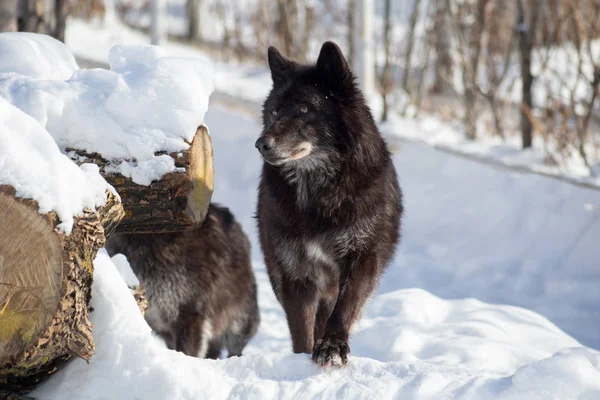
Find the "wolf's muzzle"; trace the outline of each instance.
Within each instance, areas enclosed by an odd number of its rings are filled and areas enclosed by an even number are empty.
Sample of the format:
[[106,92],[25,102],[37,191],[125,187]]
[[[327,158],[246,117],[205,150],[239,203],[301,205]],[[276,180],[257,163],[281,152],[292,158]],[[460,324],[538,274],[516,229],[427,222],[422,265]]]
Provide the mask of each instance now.
[[261,136],[255,143],[255,147],[258,149],[261,154],[266,155],[275,147],[275,139],[271,136]]

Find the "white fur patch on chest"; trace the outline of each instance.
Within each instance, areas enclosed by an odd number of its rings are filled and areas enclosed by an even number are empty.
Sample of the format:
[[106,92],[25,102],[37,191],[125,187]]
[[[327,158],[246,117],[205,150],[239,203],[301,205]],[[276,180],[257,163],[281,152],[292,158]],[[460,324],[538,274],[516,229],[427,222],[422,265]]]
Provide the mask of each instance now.
[[330,266],[334,266],[335,262],[334,258],[324,250],[320,243],[316,240],[309,240],[305,242],[305,249],[308,259],[314,260],[322,262]]

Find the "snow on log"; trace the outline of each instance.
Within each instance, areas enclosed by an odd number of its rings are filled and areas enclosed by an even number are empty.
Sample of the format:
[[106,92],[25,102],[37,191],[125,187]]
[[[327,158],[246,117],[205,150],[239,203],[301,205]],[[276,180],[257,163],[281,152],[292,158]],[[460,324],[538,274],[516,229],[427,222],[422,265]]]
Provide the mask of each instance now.
[[109,161],[97,153],[90,154],[84,151],[73,149],[66,149],[70,153],[75,153],[79,164],[91,162],[99,166],[100,172],[107,181],[114,187],[121,197],[125,212],[125,217],[117,227],[117,231],[127,233],[171,232],[185,230],[192,224],[202,222],[206,215],[213,191],[214,183],[213,157],[211,141],[207,127],[201,124],[187,150],[167,155],[173,159],[177,170],[167,173],[147,186],[138,184],[128,177],[110,167]]
[[[72,55],[64,44],[46,36],[20,33],[0,33],[0,53],[12,56],[0,60],[0,96],[34,118],[48,130],[62,151],[79,164],[94,163],[100,168],[100,172],[122,197],[127,216],[117,229],[121,232],[160,232],[179,231],[203,220],[211,197],[213,184],[212,149],[208,131],[202,124],[214,86],[214,73],[211,63],[199,58],[169,57],[163,48],[152,46],[113,46],[108,55],[110,69],[81,70],[72,61]],[[61,60],[62,73],[53,75],[45,68],[32,68],[38,60]]]
[[35,120],[0,97],[0,208],[0,392],[19,393],[30,390],[74,356],[89,360],[95,349],[88,317],[94,259],[98,250],[104,246],[106,238],[115,228],[124,214],[119,197],[100,175],[96,166],[87,165],[79,167],[61,152],[49,133]]

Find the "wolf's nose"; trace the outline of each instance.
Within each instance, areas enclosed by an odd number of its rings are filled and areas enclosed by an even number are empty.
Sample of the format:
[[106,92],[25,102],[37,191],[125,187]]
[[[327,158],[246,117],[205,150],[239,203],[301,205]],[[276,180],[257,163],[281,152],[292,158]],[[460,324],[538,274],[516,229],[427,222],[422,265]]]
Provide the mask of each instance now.
[[255,147],[261,152],[263,152],[271,150],[275,145],[275,140],[273,137],[269,136],[263,136],[258,139],[255,143]]

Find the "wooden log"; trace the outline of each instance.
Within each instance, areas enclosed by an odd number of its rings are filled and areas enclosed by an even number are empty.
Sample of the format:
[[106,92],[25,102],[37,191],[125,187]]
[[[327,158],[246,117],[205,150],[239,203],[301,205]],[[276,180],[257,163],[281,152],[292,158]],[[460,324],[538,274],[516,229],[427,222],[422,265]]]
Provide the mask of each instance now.
[[15,197],[16,191],[9,185],[0,185],[0,398],[8,393],[26,393],[57,370],[75,355],[89,361],[95,350],[88,314],[92,280],[93,261],[99,248],[105,245],[106,236],[112,232],[124,214],[120,200],[111,192],[107,192],[107,202],[96,210],[84,210],[81,216],[76,216],[71,233],[66,235],[56,228],[60,221],[55,213],[39,214],[37,201]]
[[178,171],[165,174],[160,180],[153,182],[148,186],[138,184],[108,167],[117,160],[108,160],[96,153],[89,153],[76,149],[68,148],[67,152],[74,152],[78,157],[74,159],[77,163],[92,162],[98,165],[102,176],[114,187],[121,197],[126,215],[116,229],[120,233],[150,233],[173,232],[185,230],[193,224],[201,223],[205,218],[214,188],[213,152],[210,136],[206,125],[200,125],[188,150],[168,155],[174,159]]

